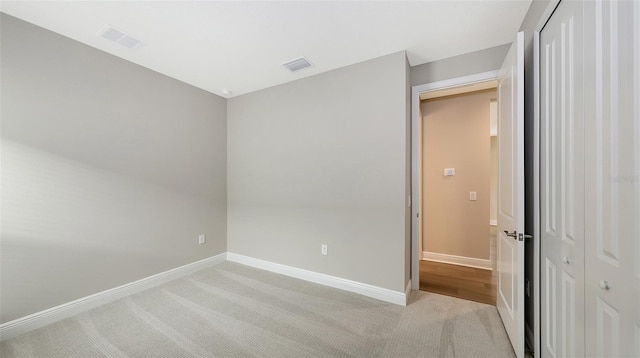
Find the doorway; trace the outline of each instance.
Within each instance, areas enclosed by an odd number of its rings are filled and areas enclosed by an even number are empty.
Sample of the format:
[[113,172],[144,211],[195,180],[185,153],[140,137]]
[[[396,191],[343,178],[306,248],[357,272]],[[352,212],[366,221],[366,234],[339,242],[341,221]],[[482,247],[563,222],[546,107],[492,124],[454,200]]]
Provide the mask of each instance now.
[[498,96],[498,159],[497,238],[497,265],[496,306],[515,352],[517,356],[524,356],[524,326],[524,239],[531,236],[524,233],[524,39],[524,32],[518,32],[499,70],[437,82],[412,87],[412,215],[412,228],[411,283],[413,291],[419,289],[421,240],[422,223],[419,218],[423,208],[420,192],[422,182],[421,163],[422,151],[420,138],[421,128],[421,113],[419,96],[423,93],[441,89],[449,89],[493,80],[497,80]]
[[421,95],[422,186],[421,195],[422,203],[421,234],[420,290],[496,305],[495,271],[495,228],[490,225],[496,222],[496,209],[497,163],[492,163],[492,148],[497,162],[497,136],[496,80],[492,80],[474,84],[428,92]]

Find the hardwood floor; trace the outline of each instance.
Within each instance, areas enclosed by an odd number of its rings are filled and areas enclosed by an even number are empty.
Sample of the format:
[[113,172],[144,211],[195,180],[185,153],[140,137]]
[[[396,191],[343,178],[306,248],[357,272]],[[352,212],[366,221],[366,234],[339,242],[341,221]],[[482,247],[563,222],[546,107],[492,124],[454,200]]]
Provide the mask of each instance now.
[[420,263],[420,290],[442,294],[470,300],[495,305],[496,301],[496,289],[493,271],[463,266],[442,263],[422,260]]
[[490,254],[493,270],[489,270],[457,265],[422,260],[420,263],[420,290],[437,293],[488,304],[496,305],[496,283],[495,236],[491,235],[491,241]]

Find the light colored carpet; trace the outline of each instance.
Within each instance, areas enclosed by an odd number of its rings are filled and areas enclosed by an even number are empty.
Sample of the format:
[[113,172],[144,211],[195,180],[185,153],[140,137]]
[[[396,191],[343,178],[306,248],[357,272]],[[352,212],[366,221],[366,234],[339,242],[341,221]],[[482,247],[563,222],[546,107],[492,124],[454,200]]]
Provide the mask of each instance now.
[[362,296],[229,262],[213,267],[100,307],[9,340],[0,344],[0,357],[312,357],[514,357],[513,352],[495,307],[483,304],[425,292],[413,292],[409,306],[402,307]]

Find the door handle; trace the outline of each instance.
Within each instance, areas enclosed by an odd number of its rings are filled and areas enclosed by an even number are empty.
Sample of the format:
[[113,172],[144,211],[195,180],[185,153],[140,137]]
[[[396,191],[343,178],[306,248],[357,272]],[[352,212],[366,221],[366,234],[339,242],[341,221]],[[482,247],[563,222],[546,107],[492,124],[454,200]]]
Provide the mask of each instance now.
[[514,230],[511,234],[509,231],[505,230],[504,229],[504,233],[508,236],[514,238],[516,241],[517,239],[517,231]]

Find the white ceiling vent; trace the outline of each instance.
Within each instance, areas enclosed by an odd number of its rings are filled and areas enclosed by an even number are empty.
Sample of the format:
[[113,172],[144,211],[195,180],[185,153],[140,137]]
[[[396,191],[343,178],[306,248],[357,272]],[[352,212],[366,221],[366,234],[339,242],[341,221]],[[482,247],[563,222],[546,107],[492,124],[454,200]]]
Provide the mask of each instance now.
[[306,58],[302,57],[299,58],[283,64],[283,66],[290,70],[291,72],[295,72],[300,70],[311,66],[312,65]]
[[115,42],[125,47],[132,49],[138,48],[142,46],[143,42],[131,36],[126,33],[114,28],[110,26],[108,26],[98,34],[104,38]]

